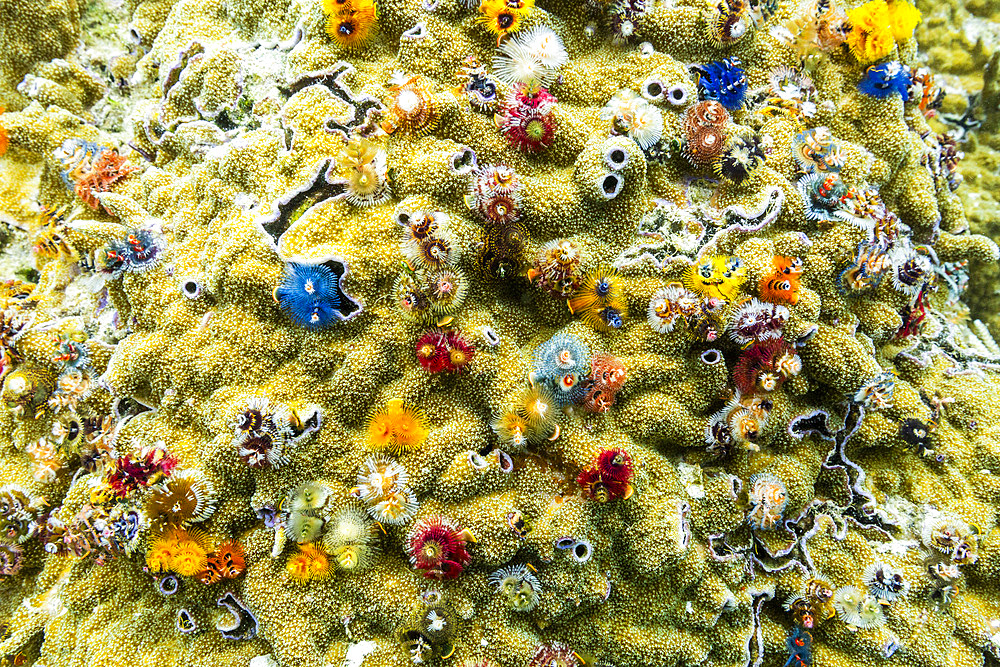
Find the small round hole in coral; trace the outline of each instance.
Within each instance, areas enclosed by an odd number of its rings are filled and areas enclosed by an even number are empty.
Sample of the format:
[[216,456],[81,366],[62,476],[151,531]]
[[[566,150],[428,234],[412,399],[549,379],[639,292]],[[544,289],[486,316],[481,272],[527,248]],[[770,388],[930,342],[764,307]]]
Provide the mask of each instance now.
[[180,288],[183,295],[189,299],[197,299],[202,294],[203,288],[200,282],[192,278],[185,278],[180,280]]
[[666,95],[666,99],[671,105],[680,106],[686,103],[688,94],[685,88],[678,85],[679,86],[674,86],[667,90]]
[[185,634],[189,634],[194,632],[199,628],[192,615],[187,609],[181,608],[177,613],[176,625],[178,632]]
[[571,553],[574,560],[579,563],[585,563],[591,559],[593,550],[592,545],[586,539],[580,539],[573,547]]
[[395,216],[395,220],[400,226],[407,227],[410,223],[411,219],[409,211],[398,211]]
[[158,591],[165,596],[171,596],[178,592],[180,588],[180,583],[178,578],[172,574],[167,574],[158,580],[157,585]]
[[[428,31],[425,23],[421,21],[401,34],[400,40],[417,41],[425,39],[428,35]],[[434,7],[438,6],[436,1],[433,3]],[[432,12],[432,9],[427,10]]]
[[488,345],[492,347],[498,346],[500,342],[500,338],[493,328],[484,325],[481,330],[483,337]]
[[498,451],[498,458],[501,472],[505,473],[509,473],[513,471],[514,467],[513,460],[509,455],[502,451]]
[[664,94],[664,86],[659,80],[651,79],[644,83],[642,90],[642,96],[649,100],[659,100],[663,98]]
[[607,200],[614,199],[620,192],[623,186],[624,181],[619,175],[612,173],[605,175],[599,179],[597,183],[600,194]]
[[721,362],[723,357],[721,351],[715,348],[706,350],[701,353],[701,361],[707,365],[715,365]]
[[471,466],[477,470],[482,470],[488,468],[488,463],[485,458],[478,453],[471,450],[468,454],[468,459]]
[[554,546],[559,549],[568,549],[573,547],[577,543],[576,539],[572,537],[566,536],[567,537],[562,537],[556,540]]
[[628,162],[628,153],[622,146],[612,146],[605,154],[605,164],[611,169],[616,171],[625,167]]

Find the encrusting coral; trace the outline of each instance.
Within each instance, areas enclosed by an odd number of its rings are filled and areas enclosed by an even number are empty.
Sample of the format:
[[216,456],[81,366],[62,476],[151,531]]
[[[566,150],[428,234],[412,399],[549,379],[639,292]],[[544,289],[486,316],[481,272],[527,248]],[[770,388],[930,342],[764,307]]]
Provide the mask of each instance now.
[[[33,665],[471,666],[828,665],[979,665],[1000,659],[1000,439],[1000,346],[962,300],[988,303],[979,271],[995,271],[997,244],[970,231],[962,201],[962,142],[977,135],[974,103],[947,134],[934,116],[953,104],[916,48],[923,14],[906,0],[657,1],[625,0],[147,0],[131,2],[0,2],[0,377],[0,664]],[[994,104],[995,62],[982,99]]]

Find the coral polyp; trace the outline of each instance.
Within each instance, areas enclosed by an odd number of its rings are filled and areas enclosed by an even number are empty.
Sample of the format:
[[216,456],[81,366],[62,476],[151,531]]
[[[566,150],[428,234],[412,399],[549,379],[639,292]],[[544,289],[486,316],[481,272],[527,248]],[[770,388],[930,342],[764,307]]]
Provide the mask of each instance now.
[[864,572],[864,580],[870,594],[874,597],[889,603],[907,594],[910,587],[908,582],[901,571],[881,561],[877,561],[868,565]]
[[205,569],[198,573],[195,577],[202,583],[208,585],[227,579],[235,579],[244,573],[246,568],[246,560],[244,551],[240,543],[234,540],[230,540],[216,546],[213,552],[208,555]]
[[554,425],[558,403],[553,392],[544,385],[539,384],[524,392],[517,401],[516,412],[529,430],[528,437],[534,436],[548,437]]
[[793,305],[797,304],[800,288],[800,277],[803,271],[802,261],[796,257],[774,256],[773,261],[774,272],[761,279],[759,286],[761,297],[765,300],[772,303],[785,303]]
[[584,663],[570,647],[560,642],[551,642],[553,643],[539,645],[536,649],[529,663],[529,667],[581,667]]
[[529,31],[502,42],[498,48],[499,54],[494,58],[493,65],[499,79],[510,85],[521,83],[531,90],[549,86],[555,80],[559,69],[569,58],[558,34],[546,26],[538,26]]
[[718,101],[702,101],[688,108],[684,118],[683,154],[694,166],[707,166],[722,155],[726,147],[725,124],[729,117],[725,108]]
[[721,154],[712,161],[713,172],[719,177],[738,185],[747,180],[755,169],[765,161],[765,155],[761,147],[760,141],[756,136],[749,134],[743,134],[729,138]]
[[607,353],[598,353],[591,357],[591,374],[582,381],[582,388],[586,393],[582,400],[582,405],[587,412],[596,413],[604,413],[614,404],[617,393],[623,385],[627,376],[627,369],[619,359]]
[[522,450],[528,443],[529,434],[535,430],[529,426],[527,417],[512,410],[504,413],[494,419],[491,425],[492,429],[499,439],[502,446],[515,450]]
[[659,141],[663,133],[663,116],[659,109],[632,90],[624,89],[617,93],[601,111],[601,117],[610,121],[615,133],[626,135],[635,141],[640,148],[646,149],[651,147]]
[[304,544],[299,547],[298,551],[289,558],[286,564],[286,570],[289,577],[297,583],[304,584],[314,580],[320,580],[328,578],[334,572],[328,556],[321,548],[311,544]]
[[896,94],[905,102],[909,99],[909,91],[911,79],[909,71],[900,63],[895,61],[871,66],[866,71],[858,85],[858,89],[864,94],[879,99],[884,99]]
[[143,487],[147,487],[170,475],[176,467],[178,460],[166,450],[162,443],[149,447],[142,447],[136,451],[119,457],[112,462],[106,474],[106,482],[109,488],[119,497],[126,497]]
[[571,296],[576,290],[581,279],[580,269],[582,263],[581,250],[577,244],[567,239],[557,239],[544,245],[537,255],[532,268],[528,273],[529,279],[538,282],[539,286],[555,296],[563,298]]
[[342,178],[338,183],[344,186],[346,200],[354,206],[363,207],[375,206],[388,200],[391,194],[387,178],[386,152],[365,138],[352,135],[335,160],[337,171]]
[[415,76],[411,77],[398,73],[390,84],[390,98],[388,106],[389,119],[383,122],[382,127],[387,132],[401,131],[419,134],[423,134],[432,131],[440,119],[440,111],[425,79]]
[[751,394],[755,392],[773,392],[788,378],[798,375],[802,368],[802,362],[790,344],[782,338],[770,338],[750,345],[747,349],[742,352],[733,370],[733,381],[739,391],[745,394]]
[[348,507],[341,510],[328,522],[329,526],[324,539],[324,548],[332,556],[337,567],[343,571],[352,572],[368,568],[378,551],[377,546],[374,542],[374,526],[365,514],[352,507]]
[[575,400],[580,387],[580,383],[589,366],[589,351],[583,342],[572,336],[560,333],[543,343],[534,352],[534,373],[535,381],[546,385],[561,405]]
[[475,355],[475,346],[455,330],[444,331],[437,329],[423,333],[416,343],[416,356],[421,366],[430,373],[449,372],[455,373],[464,371]]
[[385,456],[379,455],[367,459],[357,475],[358,490],[360,497],[366,501],[374,500],[381,497],[394,488],[406,486],[409,478],[405,468],[396,461]]
[[498,119],[499,128],[513,147],[528,153],[541,151],[551,146],[555,138],[556,126],[552,113],[556,99],[543,88],[532,90],[522,83],[518,83],[512,88],[511,92],[503,104]]
[[685,276],[685,281],[688,288],[704,297],[713,298],[723,301],[732,301],[737,297],[744,282],[746,275],[742,260],[736,256],[715,255],[706,257],[696,264],[692,264]]
[[503,38],[521,29],[525,18],[530,12],[535,0],[482,0],[478,7],[480,14],[479,21],[486,30],[497,37],[498,46]]
[[74,190],[77,196],[91,209],[97,209],[101,205],[97,194],[110,191],[112,186],[136,171],[136,167],[127,163],[125,158],[116,149],[103,147],[91,159],[87,155],[67,172],[67,176],[74,181]]
[[654,330],[660,333],[671,333],[677,325],[696,313],[700,307],[699,296],[675,281],[654,293],[649,304],[647,316],[647,321]]

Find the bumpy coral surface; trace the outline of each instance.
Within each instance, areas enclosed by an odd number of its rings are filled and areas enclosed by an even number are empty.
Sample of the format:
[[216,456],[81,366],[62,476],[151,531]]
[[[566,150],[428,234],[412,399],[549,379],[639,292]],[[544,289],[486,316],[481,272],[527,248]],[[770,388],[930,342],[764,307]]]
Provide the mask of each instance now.
[[0,1],[0,665],[500,666],[969,666],[1000,660],[1000,347],[995,341],[998,222],[994,195],[1000,60],[988,57],[998,18],[987,1],[950,9],[895,0],[588,0],[91,0]]

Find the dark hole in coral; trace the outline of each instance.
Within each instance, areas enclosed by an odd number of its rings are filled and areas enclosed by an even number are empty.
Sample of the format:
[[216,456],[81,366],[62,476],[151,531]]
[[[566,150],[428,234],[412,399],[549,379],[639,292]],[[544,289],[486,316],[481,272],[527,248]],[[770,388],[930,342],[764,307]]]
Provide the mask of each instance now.
[[[345,292],[339,288],[340,296],[340,304],[337,309],[341,315],[341,319],[346,319],[361,309],[361,305]],[[346,272],[346,266],[343,262],[332,259],[322,264],[328,268],[336,275],[338,288],[341,284],[341,280]]]
[[[401,37],[414,40],[424,39],[427,35],[427,29],[423,22],[419,22],[408,30],[403,33]],[[438,2],[434,1],[432,7],[430,3],[425,2],[425,9],[428,11],[433,11],[436,7]]]
[[476,158],[475,154],[471,149],[465,148],[456,153],[452,158],[452,167],[454,171],[461,172],[469,168],[474,167]]
[[814,433],[825,439],[833,439],[833,434],[828,427],[828,415],[822,411],[817,411],[810,414],[797,417],[792,420],[789,425],[789,432],[796,437],[802,437]]
[[230,131],[235,129],[239,126],[229,117],[229,111],[227,108],[223,108],[214,120],[215,125],[224,131]]
[[585,542],[579,542],[574,546],[573,551],[574,555],[577,560],[584,561],[589,559],[591,552],[591,548],[589,544]]
[[[129,419],[137,415],[152,409],[148,406],[142,403],[130,396],[123,396],[113,400],[112,405],[112,413],[116,420]],[[145,389],[150,389],[147,383]]]
[[314,432],[318,431],[322,423],[323,412],[318,406],[308,414],[304,416],[300,413],[301,425],[292,424],[292,430],[295,438]]
[[67,439],[72,442],[76,440],[80,433],[81,429],[81,425],[79,421],[74,419],[70,421],[69,426],[67,430]]
[[608,174],[602,181],[602,189],[609,197],[615,194],[619,186],[620,180],[615,174]]
[[687,100],[687,93],[683,87],[679,86],[674,86],[666,92],[666,95],[668,102],[674,105],[681,105]]
[[251,613],[231,592],[227,592],[216,603],[231,613],[231,619],[224,619],[217,622],[216,627],[226,639],[237,640],[250,640],[256,636],[258,623],[256,619]]
[[802,336],[799,337],[795,342],[796,347],[802,347],[812,339],[818,331],[818,325],[811,325]]
[[179,589],[179,581],[174,575],[167,575],[159,580],[159,589],[160,593],[167,596],[175,594]]
[[182,285],[182,289],[185,295],[189,298],[195,298],[201,294],[201,286],[196,280],[187,280]]
[[312,205],[341,194],[345,191],[345,186],[339,182],[332,182],[329,176],[324,177],[331,164],[331,159],[326,159],[316,164],[316,171],[311,180],[277,200],[270,215],[260,220],[261,227],[275,244],[286,229]]
[[719,350],[715,349],[710,349],[705,351],[701,355],[701,359],[705,364],[709,365],[713,365],[718,363],[721,359],[721,354]]
[[661,96],[663,92],[662,85],[656,81],[647,83],[646,90],[648,96],[652,98],[656,98]]
[[621,149],[616,149],[609,152],[609,157],[611,161],[614,165],[620,165],[624,163],[626,159],[626,153]]
[[178,612],[177,623],[177,627],[180,632],[185,634],[193,632],[197,629],[197,625],[189,611],[185,609],[180,609]]
[[482,331],[484,338],[489,345],[494,346],[498,345],[500,342],[500,337],[493,329],[489,327],[485,327]]

